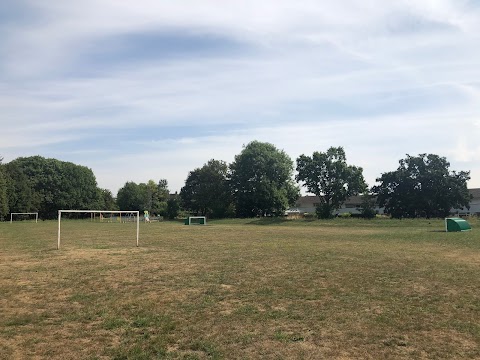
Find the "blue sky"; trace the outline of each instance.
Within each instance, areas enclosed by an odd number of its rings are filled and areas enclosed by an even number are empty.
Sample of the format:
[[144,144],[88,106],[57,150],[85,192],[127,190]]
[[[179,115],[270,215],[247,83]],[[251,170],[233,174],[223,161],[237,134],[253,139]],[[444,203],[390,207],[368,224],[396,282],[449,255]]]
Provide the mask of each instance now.
[[372,186],[380,173],[397,169],[399,159],[407,154],[432,153],[447,157],[453,170],[471,170],[470,187],[480,187],[480,6],[478,1],[451,0],[293,1],[288,0],[240,1],[85,0],[80,2],[7,0],[0,3],[0,154],[6,162],[20,156],[42,155],[91,167],[100,186],[116,192],[127,181],[143,182],[166,178],[172,191],[180,191],[189,172],[212,158],[229,162],[252,140],[267,141],[286,151],[294,161],[300,155],[326,150],[331,146],[344,146],[349,163],[363,167],[366,180]]

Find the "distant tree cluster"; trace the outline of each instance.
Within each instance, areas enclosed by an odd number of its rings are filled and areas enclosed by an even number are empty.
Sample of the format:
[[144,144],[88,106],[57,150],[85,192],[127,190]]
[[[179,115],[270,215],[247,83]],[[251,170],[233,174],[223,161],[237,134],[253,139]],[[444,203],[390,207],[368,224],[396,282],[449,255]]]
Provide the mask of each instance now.
[[[299,186],[294,182],[294,163],[285,152],[268,143],[253,141],[246,145],[230,165],[223,161],[212,159],[201,167],[190,171],[178,196],[170,194],[166,179],[137,184],[129,181],[117,192],[116,199],[109,190],[98,188],[93,172],[88,168],[68,162],[36,156],[18,158],[4,165],[0,157],[0,218],[4,218],[11,212],[38,212],[41,217],[46,219],[55,217],[59,209],[91,209],[147,211],[153,214],[173,219],[183,210],[189,213],[216,218],[232,217],[283,216],[285,210],[294,205],[300,194]],[[377,180],[377,185],[369,189],[363,178],[363,168],[347,164],[345,150],[341,147],[331,147],[325,152],[314,152],[312,156],[300,155],[296,160],[296,180],[320,199],[316,210],[318,218],[330,218],[350,196],[363,194],[361,210],[364,217],[374,217],[374,206],[384,207],[385,212],[396,218],[411,217],[443,217],[449,214],[451,208],[469,207],[470,197],[466,184],[470,177],[467,171],[450,171],[446,158],[431,154],[409,155],[400,161],[397,171],[383,173]]]
[[385,212],[396,218],[435,217],[446,217],[452,208],[458,208],[469,207],[470,196],[466,184],[470,177],[468,172],[463,171],[457,172],[448,170],[450,165],[445,158],[432,154],[421,154],[417,157],[408,155],[405,159],[400,160],[398,170],[384,173],[377,180],[380,184],[372,188],[372,192],[376,195],[379,206],[385,207]]
[[9,207],[7,195],[7,175],[5,169],[5,168],[2,164],[3,159],[4,158],[0,157],[0,220],[4,218],[9,212]]
[[279,216],[283,215],[286,209],[294,204],[299,195],[299,190],[293,181],[293,163],[288,155],[271,144],[254,141],[244,147],[241,153],[235,157],[234,162],[228,166],[225,162],[212,159],[201,168],[196,169],[190,172],[180,194],[184,209],[191,212],[212,217],[232,217]]
[[175,196],[171,197],[168,187],[168,183],[166,179],[160,179],[156,184],[154,180],[150,180],[146,183],[137,184],[134,182],[128,182],[118,191],[116,200],[117,206],[123,210],[142,211],[147,210],[151,214],[169,218],[175,218],[179,210],[178,201]]
[[1,210],[0,216],[4,217],[10,212],[38,212],[41,218],[55,218],[59,209],[87,209],[105,207],[105,203],[111,196],[108,190],[98,189],[94,174],[89,168],[71,163],[52,159],[47,159],[40,156],[18,158],[2,166],[0,184],[3,180],[3,186],[0,186]]

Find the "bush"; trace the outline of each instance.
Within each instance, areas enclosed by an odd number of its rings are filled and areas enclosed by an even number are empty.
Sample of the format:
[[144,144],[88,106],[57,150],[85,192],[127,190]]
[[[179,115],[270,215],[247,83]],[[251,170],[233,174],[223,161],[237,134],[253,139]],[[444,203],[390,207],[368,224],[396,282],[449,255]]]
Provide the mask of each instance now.
[[318,204],[316,210],[316,214],[319,219],[331,219],[334,217],[332,213],[331,214],[331,209],[329,205],[327,204]]
[[362,210],[362,217],[368,219],[372,219],[376,217],[376,213],[374,209],[366,208]]
[[303,216],[305,219],[311,220],[316,218],[316,215],[311,213],[304,213]]

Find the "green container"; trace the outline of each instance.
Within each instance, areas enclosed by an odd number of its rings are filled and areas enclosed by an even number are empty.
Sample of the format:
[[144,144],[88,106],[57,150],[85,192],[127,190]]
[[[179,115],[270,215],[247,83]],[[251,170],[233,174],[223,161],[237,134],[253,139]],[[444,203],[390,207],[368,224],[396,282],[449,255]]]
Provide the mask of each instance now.
[[189,225],[189,218],[186,218],[184,223],[185,225]]
[[451,232],[470,231],[471,227],[469,223],[465,220],[461,218],[446,218],[445,221],[445,226],[446,232]]

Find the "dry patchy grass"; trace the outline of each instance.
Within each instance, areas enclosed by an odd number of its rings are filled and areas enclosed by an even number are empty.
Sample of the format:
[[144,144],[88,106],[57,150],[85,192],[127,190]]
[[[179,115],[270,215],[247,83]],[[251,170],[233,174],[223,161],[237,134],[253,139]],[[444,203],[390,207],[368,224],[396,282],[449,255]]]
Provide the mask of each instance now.
[[63,227],[62,248],[56,251],[56,222],[0,224],[0,358],[51,359],[217,359],[290,358],[307,359],[330,358],[344,359],[413,358],[480,358],[480,239],[476,232],[442,234],[442,221],[338,220],[324,222],[257,220],[212,221],[209,226],[185,226],[175,222],[140,224],[140,247],[136,249],[134,224],[101,224],[82,221],[66,221]]

